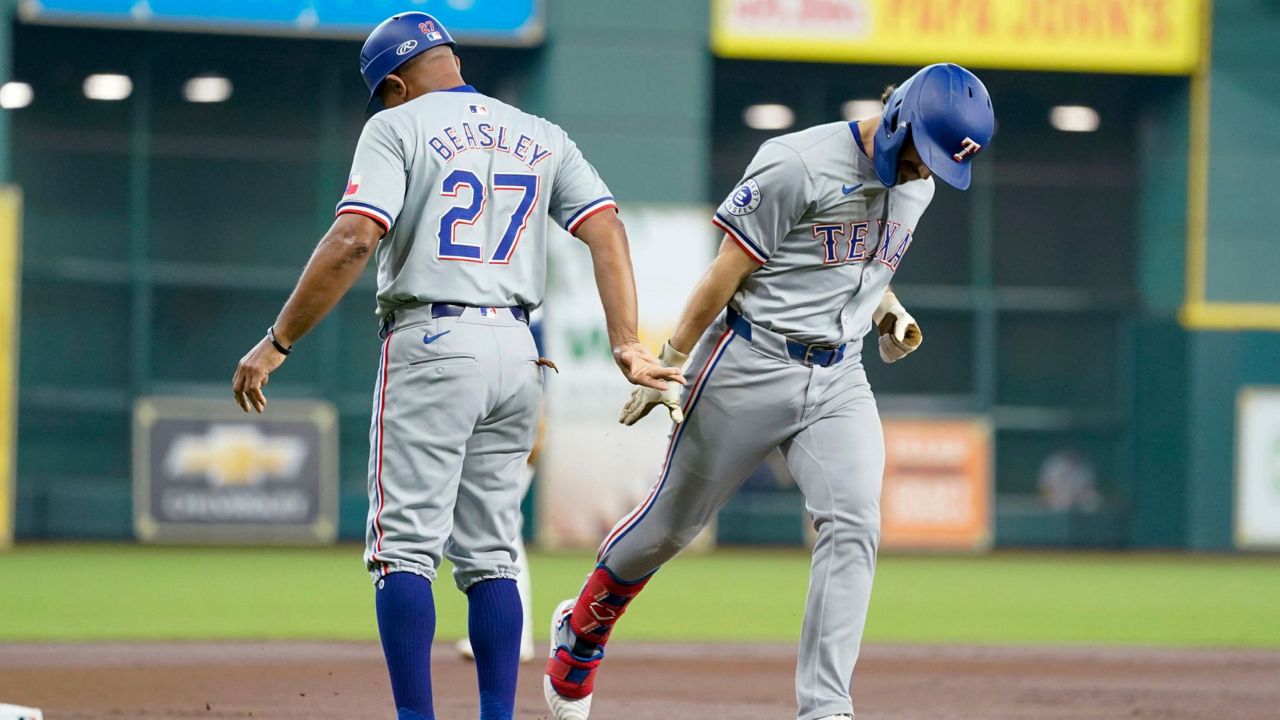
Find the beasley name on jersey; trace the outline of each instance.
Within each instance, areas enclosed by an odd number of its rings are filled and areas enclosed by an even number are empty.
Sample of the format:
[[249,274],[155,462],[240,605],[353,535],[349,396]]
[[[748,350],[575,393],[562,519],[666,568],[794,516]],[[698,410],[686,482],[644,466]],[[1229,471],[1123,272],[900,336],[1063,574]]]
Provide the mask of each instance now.
[[[475,123],[461,122],[457,127],[450,125],[444,127],[439,134],[431,137],[427,143],[446,164],[465,152],[476,150],[508,153],[531,170],[553,154],[551,150],[527,134],[513,132],[505,125],[482,122]],[[469,111],[478,115],[487,115],[487,107],[472,104]]]

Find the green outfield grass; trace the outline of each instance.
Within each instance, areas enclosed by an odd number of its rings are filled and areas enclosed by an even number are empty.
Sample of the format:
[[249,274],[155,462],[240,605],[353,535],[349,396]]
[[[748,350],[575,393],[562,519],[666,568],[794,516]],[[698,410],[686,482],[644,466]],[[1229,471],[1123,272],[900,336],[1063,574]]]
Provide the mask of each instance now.
[[[1003,553],[982,557],[882,557],[867,632],[868,641],[906,642],[1280,647],[1280,557]],[[158,548],[123,545],[33,545],[0,555],[0,641],[277,638],[365,640],[374,638],[371,585],[359,562],[360,550],[354,546],[320,549],[232,549]],[[618,637],[691,641],[791,641],[798,635],[808,570],[807,556],[801,552],[735,550],[681,557],[659,573],[618,630]],[[547,614],[558,600],[575,592],[592,562],[590,555],[537,554],[532,558],[538,638]],[[447,578],[436,590],[441,638],[458,637],[465,627],[465,600]]]

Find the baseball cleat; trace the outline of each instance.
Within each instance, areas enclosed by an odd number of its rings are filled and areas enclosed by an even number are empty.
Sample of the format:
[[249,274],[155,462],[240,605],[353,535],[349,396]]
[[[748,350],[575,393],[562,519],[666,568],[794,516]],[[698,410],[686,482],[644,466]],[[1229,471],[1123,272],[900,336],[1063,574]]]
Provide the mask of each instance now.
[[830,715],[818,720],[854,720],[854,716],[851,714],[839,714],[837,715]]
[[[534,659],[535,655],[535,651],[531,637],[526,635],[522,640],[519,657],[520,663],[525,663]],[[474,651],[470,642],[469,638],[463,638],[456,642],[455,647],[461,658],[468,661],[474,661]]]
[[[550,654],[547,671],[543,676],[544,697],[555,720],[588,720],[592,699],[590,692],[579,698],[566,697],[560,694],[553,683],[553,673],[561,683],[565,680],[563,660],[567,657],[581,662],[572,655],[571,650],[575,640],[569,626],[569,616],[576,603],[576,598],[571,598],[559,604],[553,614],[552,618],[550,638]],[[598,653],[589,663],[593,669],[598,664],[603,653]]]

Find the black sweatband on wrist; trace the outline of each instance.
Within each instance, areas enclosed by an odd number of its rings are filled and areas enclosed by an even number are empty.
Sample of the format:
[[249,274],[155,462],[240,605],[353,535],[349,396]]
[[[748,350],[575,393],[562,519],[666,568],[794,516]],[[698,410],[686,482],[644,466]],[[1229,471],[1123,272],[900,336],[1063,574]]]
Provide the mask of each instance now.
[[275,349],[280,353],[284,355],[289,355],[292,351],[292,346],[286,347],[281,344],[276,338],[274,331],[274,326],[268,327],[267,337]]

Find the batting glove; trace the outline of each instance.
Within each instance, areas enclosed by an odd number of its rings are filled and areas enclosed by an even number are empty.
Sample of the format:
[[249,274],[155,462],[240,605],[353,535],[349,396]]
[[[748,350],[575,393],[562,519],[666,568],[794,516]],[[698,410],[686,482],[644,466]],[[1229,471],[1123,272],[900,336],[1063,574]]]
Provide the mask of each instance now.
[[[677,424],[682,423],[684,418],[680,400],[682,385],[667,380],[667,390],[659,390],[643,386],[635,388],[619,416],[619,422],[628,426],[632,425],[649,413],[653,408],[660,404],[667,407],[672,421]],[[668,342],[664,344],[658,356],[659,363],[667,367],[682,368],[688,358],[688,354],[675,350]]]
[[879,337],[879,350],[882,360],[886,363],[894,363],[919,348],[923,338],[922,333],[916,321],[903,307],[893,292],[886,292],[874,315]]

